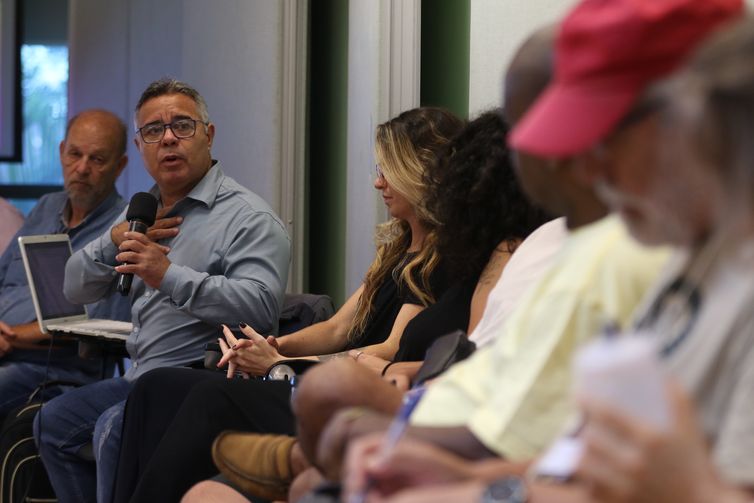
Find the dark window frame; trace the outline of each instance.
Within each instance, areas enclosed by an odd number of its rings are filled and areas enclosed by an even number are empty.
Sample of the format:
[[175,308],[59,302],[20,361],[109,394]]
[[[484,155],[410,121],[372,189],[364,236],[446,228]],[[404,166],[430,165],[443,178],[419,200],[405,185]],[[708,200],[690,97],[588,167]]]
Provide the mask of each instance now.
[[[33,29],[27,32],[27,24],[30,20],[25,17],[33,12],[25,7],[27,0],[16,0],[15,26],[16,30],[15,37],[16,41],[15,54],[16,61],[15,70],[15,83],[17,99],[14,104],[15,108],[14,112],[16,119],[14,143],[16,151],[14,157],[0,156],[0,163],[23,163],[24,108],[25,98],[23,91],[23,69],[22,48],[24,44],[31,42],[26,39],[32,36]],[[49,193],[63,190],[63,185],[54,183],[40,184],[0,184],[0,197],[19,200],[36,200]]]
[[13,105],[13,153],[6,156],[0,155],[0,162],[22,162],[23,158],[22,151],[23,119],[23,103],[24,99],[22,85],[22,73],[21,48],[23,41],[23,0],[15,1],[15,37],[13,53],[14,62]]
[[46,194],[59,191],[63,189],[63,185],[49,185],[16,184],[12,185],[0,185],[0,196],[9,199],[38,199]]

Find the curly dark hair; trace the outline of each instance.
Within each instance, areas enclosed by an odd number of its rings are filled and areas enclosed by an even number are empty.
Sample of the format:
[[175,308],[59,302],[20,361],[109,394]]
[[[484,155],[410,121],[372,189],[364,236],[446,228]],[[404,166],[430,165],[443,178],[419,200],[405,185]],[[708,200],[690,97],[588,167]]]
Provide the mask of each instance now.
[[457,281],[478,277],[486,265],[494,249],[502,242],[507,242],[508,250],[512,252],[518,243],[539,226],[551,218],[541,209],[533,206],[521,191],[514,173],[506,140],[508,128],[498,108],[483,113],[471,122],[448,144],[437,169],[427,171],[427,206],[439,221],[437,247],[451,278]]

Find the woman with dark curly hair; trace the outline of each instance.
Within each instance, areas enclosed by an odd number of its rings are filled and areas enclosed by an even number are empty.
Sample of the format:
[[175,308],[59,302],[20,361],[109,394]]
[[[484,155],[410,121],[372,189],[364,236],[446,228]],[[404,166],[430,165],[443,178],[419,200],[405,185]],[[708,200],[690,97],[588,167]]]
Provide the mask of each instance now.
[[497,282],[505,266],[518,245],[533,231],[549,219],[544,212],[530,203],[519,187],[510,160],[510,153],[506,144],[508,128],[498,108],[483,113],[469,124],[446,148],[446,155],[440,158],[440,169],[427,173],[428,197],[426,204],[439,221],[437,232],[437,247],[453,285],[431,311],[417,319],[406,329],[394,361],[411,361],[422,360],[426,349],[434,339],[457,328],[463,329],[472,334],[482,316],[490,292]]
[[510,153],[506,144],[508,128],[498,108],[485,112],[467,125],[447,147],[449,154],[440,159],[441,168],[427,173],[428,197],[426,204],[438,219],[438,247],[448,266],[450,275],[458,280],[479,277],[496,249],[507,254],[512,253],[523,238],[549,219],[541,210],[531,205],[519,187],[510,160]]

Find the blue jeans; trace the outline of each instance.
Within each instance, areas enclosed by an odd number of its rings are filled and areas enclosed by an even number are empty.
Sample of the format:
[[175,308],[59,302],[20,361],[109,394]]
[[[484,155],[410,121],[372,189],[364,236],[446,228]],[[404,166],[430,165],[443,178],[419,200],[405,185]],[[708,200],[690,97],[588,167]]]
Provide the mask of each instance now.
[[[64,380],[78,382],[84,384],[94,382],[99,378],[99,372],[93,373],[87,370],[76,367],[69,363],[63,364],[52,362],[48,369],[45,363],[29,361],[19,361],[6,357],[0,360],[0,418],[4,418],[12,409],[25,403],[31,393],[45,380]],[[49,387],[44,390],[44,399],[48,400],[71,388]]]
[[93,452],[96,463],[97,489],[97,503],[111,503],[113,499],[122,435],[126,399],[104,411],[95,425],[93,437]]
[[[122,378],[112,378],[75,389],[55,398],[43,406],[34,423],[34,432],[41,457],[60,503],[72,503],[93,502],[100,498],[108,502],[112,493],[120,443],[123,406],[133,384]],[[96,462],[82,455],[82,449],[92,443]],[[98,482],[104,486],[98,489]]]

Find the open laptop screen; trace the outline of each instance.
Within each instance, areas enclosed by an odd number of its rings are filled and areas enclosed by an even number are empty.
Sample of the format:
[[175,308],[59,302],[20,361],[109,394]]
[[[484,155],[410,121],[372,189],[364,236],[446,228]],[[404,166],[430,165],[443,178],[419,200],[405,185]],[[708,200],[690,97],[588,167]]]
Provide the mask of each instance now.
[[71,254],[68,241],[54,241],[52,242],[24,243],[24,246],[37,295],[42,319],[46,320],[86,314],[84,306],[71,303],[66,299],[63,293],[63,285],[66,263]]

